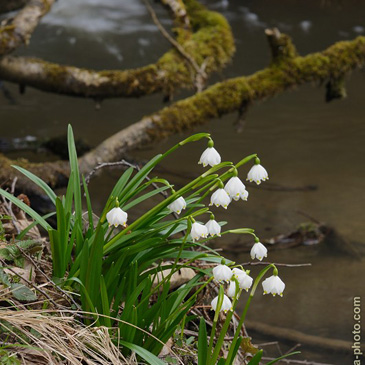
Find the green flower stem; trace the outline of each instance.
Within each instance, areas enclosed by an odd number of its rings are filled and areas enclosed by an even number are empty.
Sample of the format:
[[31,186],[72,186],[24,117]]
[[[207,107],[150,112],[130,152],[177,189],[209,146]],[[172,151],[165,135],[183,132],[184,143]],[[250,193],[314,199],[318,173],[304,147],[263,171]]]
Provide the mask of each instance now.
[[220,310],[223,302],[224,296],[224,290],[222,284],[219,289],[219,292],[217,304],[213,321],[213,324],[210,336],[208,351],[208,356],[212,351],[213,345],[216,329],[217,324],[219,317]]
[[177,265],[186,242],[188,237],[190,233],[191,227],[191,221],[188,216],[187,218],[188,226],[187,231],[185,235],[181,245],[180,246],[179,251],[174,262],[169,274],[168,275],[165,279],[165,281],[169,281],[173,274],[175,269],[176,269]]
[[165,322],[172,320],[176,315],[177,310],[178,311],[181,311],[185,309],[185,307],[190,305],[190,302],[195,301],[198,295],[213,279],[213,277],[210,277],[192,296],[185,302],[184,303],[182,307],[178,308],[165,319]]
[[111,226],[108,234],[105,240],[107,242],[110,238],[113,232],[115,227],[113,226]]
[[230,233],[235,234],[253,234],[254,230],[250,228],[241,228],[237,229],[234,229],[225,231],[221,233],[221,235]]
[[[154,287],[151,291],[151,295],[152,295],[158,290],[160,286],[164,285],[168,277],[166,277]],[[179,266],[179,270],[182,268],[187,267],[196,260],[199,256],[189,260],[183,264],[184,265]],[[140,302],[137,306],[137,308],[145,301],[150,299],[150,297],[146,297],[145,299]],[[204,257],[205,255],[206,254],[202,254],[201,257]],[[208,283],[210,281],[209,279]]]
[[250,295],[247,301],[241,316],[240,319],[237,329],[234,335],[226,361],[228,364],[231,359],[233,355],[234,344],[235,344],[237,340],[240,333],[240,329],[241,329],[243,324],[249,307],[258,285],[268,270],[272,269],[270,268],[276,269],[276,267],[274,264],[270,264],[263,269],[256,278],[250,293]]
[[121,237],[128,233],[126,232],[132,231],[136,227],[144,220],[158,213],[162,209],[166,206],[191,189],[205,178],[214,172],[226,166],[227,163],[222,163],[215,166],[210,169],[191,182],[186,185],[175,193],[163,201],[158,204],[143,215],[135,221],[130,225],[129,225],[128,229],[125,229],[116,235],[108,242],[104,246],[104,253]]
[[237,163],[235,166],[237,169],[241,166],[247,163],[253,159],[257,158],[257,154],[253,154],[251,155],[250,155],[246,157]]
[[[220,350],[223,344],[225,336],[227,332],[236,306],[238,301],[238,296],[234,298],[232,306],[232,310],[228,312],[224,323],[219,336],[213,352],[212,356],[209,361],[209,364],[215,364],[219,355]],[[211,352],[208,352],[208,356],[209,356]]]

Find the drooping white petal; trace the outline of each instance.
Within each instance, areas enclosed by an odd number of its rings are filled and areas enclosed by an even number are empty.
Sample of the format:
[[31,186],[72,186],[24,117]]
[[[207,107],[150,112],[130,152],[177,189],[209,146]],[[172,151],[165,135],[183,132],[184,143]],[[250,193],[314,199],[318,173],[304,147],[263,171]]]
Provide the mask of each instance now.
[[[224,294],[223,300],[222,307],[221,305],[220,311],[222,311],[227,312],[227,311],[232,309],[232,303],[229,298],[225,295]],[[218,296],[212,300],[211,305],[213,310],[216,311],[218,302]]]
[[277,294],[281,296],[283,296],[283,292],[285,288],[285,283],[276,275],[272,275],[272,276],[264,280],[262,283],[264,294],[268,294],[270,293],[274,296]]
[[106,214],[106,218],[109,224],[109,225],[113,225],[116,227],[119,225],[126,226],[127,218],[128,218],[128,214],[118,207],[116,207],[112,209]]
[[214,147],[208,147],[202,154],[198,163],[201,164],[205,167],[208,165],[212,166],[212,167],[220,163],[221,161],[221,157],[220,155]]
[[245,186],[240,179],[236,176],[234,176],[227,182],[224,189],[228,194],[231,198],[237,201],[241,198],[244,200],[247,200],[248,194],[246,190]]
[[240,196],[242,200],[247,201],[249,194],[247,190],[245,190],[241,196]]
[[252,259],[254,259],[256,258],[261,261],[264,257],[267,257],[267,250],[265,246],[260,242],[256,242],[253,246],[250,253]]
[[173,212],[180,214],[182,210],[186,208],[186,203],[184,198],[183,197],[179,197],[179,198],[175,200],[175,201],[168,205],[168,208]]
[[208,235],[208,230],[206,226],[196,222],[195,221],[192,225],[191,232],[192,233],[190,233],[193,240],[193,241],[198,240],[201,238],[206,238]]
[[266,170],[263,166],[259,164],[255,164],[250,170],[248,173],[247,178],[247,180],[251,182],[253,181],[257,183],[258,185],[262,182],[260,181],[264,181],[268,179],[268,174]]
[[228,209],[227,208],[231,201],[231,199],[228,194],[224,189],[220,188],[221,189],[218,189],[212,194],[211,199],[210,205],[214,205],[213,204],[217,207],[221,206],[226,209]]
[[230,281],[230,284],[227,290],[227,296],[231,298],[234,298],[236,295],[236,282],[234,281]]
[[240,269],[236,268],[235,268],[233,269],[232,270],[234,275],[237,279],[239,284],[240,289],[243,289],[247,291],[251,287],[253,282],[253,278],[249,276],[246,272]]
[[216,236],[220,237],[221,235],[221,227],[214,219],[210,219],[205,225],[206,226],[208,230],[208,234],[211,236]]
[[237,278],[241,275],[246,275],[246,272],[238,268],[233,268],[232,271],[235,277]]
[[233,274],[232,270],[226,265],[223,265],[221,264],[212,269],[213,275],[215,280],[219,282],[222,281],[229,281],[231,278]]
[[240,288],[245,290],[248,291],[251,287],[253,282],[253,278],[250,276],[246,274],[245,276],[241,276],[238,278],[239,286]]

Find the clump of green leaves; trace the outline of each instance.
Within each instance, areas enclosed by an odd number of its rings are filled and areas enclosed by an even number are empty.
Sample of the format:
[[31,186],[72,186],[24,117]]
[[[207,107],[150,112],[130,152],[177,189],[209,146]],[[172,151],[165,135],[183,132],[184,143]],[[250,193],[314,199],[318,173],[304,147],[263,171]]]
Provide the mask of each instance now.
[[[237,172],[237,168],[256,157],[252,154],[234,165],[230,162],[218,163],[177,191],[165,179],[147,178],[156,166],[177,149],[203,138],[209,138],[209,134],[203,133],[194,135],[179,143],[163,154],[158,154],[137,172],[131,167],[124,172],[112,190],[99,219],[94,224],[92,204],[85,179],[80,173],[72,128],[68,127],[68,148],[70,163],[70,175],[65,196],[59,196],[41,179],[23,168],[14,166],[43,190],[55,206],[58,225],[53,227],[34,210],[1,188],[0,193],[27,213],[48,232],[52,253],[54,281],[71,288],[79,296],[82,309],[94,315],[93,325],[109,327],[123,347],[125,354],[134,351],[150,363],[159,364],[158,355],[163,345],[173,334],[195,302],[197,296],[212,278],[205,280],[206,271],[194,266],[194,262],[201,260],[218,263],[222,260],[220,255],[205,245],[210,238],[195,243],[190,234],[191,226],[197,217],[211,212],[201,203],[205,197]],[[136,206],[164,191],[171,190],[170,195],[120,231],[108,225],[106,215],[115,205],[116,200],[124,211],[128,212]],[[170,291],[172,274],[185,267],[194,267],[197,275],[187,283],[174,291]],[[167,206],[183,195],[186,202],[186,210],[176,220]],[[152,183],[159,184],[159,188],[150,189]],[[84,217],[84,208],[87,212],[86,223]],[[252,230],[243,229],[244,234]]]

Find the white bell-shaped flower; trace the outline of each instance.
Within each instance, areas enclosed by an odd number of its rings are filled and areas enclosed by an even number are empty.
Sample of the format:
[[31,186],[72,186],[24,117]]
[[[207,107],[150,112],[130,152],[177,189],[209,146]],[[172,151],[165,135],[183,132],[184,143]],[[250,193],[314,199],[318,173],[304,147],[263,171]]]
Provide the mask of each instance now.
[[241,198],[243,200],[247,200],[248,194],[248,193],[245,186],[241,180],[236,176],[233,176],[226,184],[224,188],[230,197],[236,201],[237,201]]
[[118,207],[115,207],[109,211],[106,215],[106,218],[109,224],[109,226],[113,225],[116,227],[119,225],[126,226],[127,218],[128,218],[128,214]]
[[263,166],[259,164],[255,164],[250,170],[248,173],[247,178],[248,181],[253,182],[253,181],[257,184],[259,185],[261,182],[269,179],[268,174],[266,170]]
[[277,294],[281,296],[283,296],[283,292],[285,288],[285,283],[276,275],[272,275],[272,276],[264,280],[262,283],[264,294],[271,294],[274,296]]
[[199,164],[203,164],[204,168],[205,167],[208,165],[212,166],[212,167],[220,163],[221,161],[221,157],[220,155],[214,147],[208,147],[202,154],[199,161]]
[[252,285],[253,281],[253,278],[248,275],[245,271],[237,268],[233,268],[235,269],[232,269],[234,275],[237,279],[239,284],[240,289],[244,289],[244,290],[248,291]]
[[236,294],[236,283],[233,279],[231,282],[230,280],[230,284],[227,290],[227,296],[233,299],[235,298]]
[[210,219],[205,225],[208,230],[208,234],[211,236],[216,236],[220,237],[221,235],[221,227],[214,219]]
[[242,200],[247,201],[249,194],[247,190],[245,190],[243,194],[240,196]]
[[227,282],[232,278],[233,272],[227,265],[221,264],[212,269],[213,275],[215,280],[219,282],[223,281],[227,281]]
[[182,197],[180,197],[174,201],[170,204],[168,206],[169,210],[178,214],[180,214],[182,210],[186,208],[186,203],[184,198]]
[[213,204],[217,207],[221,206],[226,209],[228,209],[227,208],[231,201],[231,199],[228,194],[223,188],[219,188],[213,193],[211,197],[211,201],[209,205],[213,205]]
[[198,240],[201,238],[206,238],[208,235],[208,230],[206,226],[196,222],[195,221],[192,225],[191,231],[190,233],[193,240],[193,241]]
[[250,253],[252,260],[256,258],[261,261],[264,257],[267,257],[267,248],[260,242],[255,242],[255,243],[252,248]]
[[[222,307],[221,305],[220,311],[222,311],[226,312],[232,309],[232,303],[230,299],[225,295],[224,294],[223,300]],[[212,300],[211,305],[213,310],[216,311],[218,302],[218,296]]]

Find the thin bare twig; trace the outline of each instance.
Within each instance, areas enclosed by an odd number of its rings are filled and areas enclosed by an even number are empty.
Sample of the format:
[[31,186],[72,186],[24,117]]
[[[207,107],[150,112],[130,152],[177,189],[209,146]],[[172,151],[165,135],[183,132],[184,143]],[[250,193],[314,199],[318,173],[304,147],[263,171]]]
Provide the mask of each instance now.
[[3,205],[6,210],[7,215],[11,216],[13,221],[14,226],[18,234],[21,232],[21,231],[17,223],[17,220],[14,213],[12,209],[12,203],[6,200],[4,196],[2,196],[2,198],[4,205]]
[[74,300],[72,296],[63,290],[52,281],[48,276],[39,266],[30,255],[27,254],[22,248],[18,246],[18,248],[23,255],[25,257],[30,261],[38,272],[55,288],[59,291],[65,296],[75,305],[77,309],[81,309],[80,305]]
[[275,266],[290,267],[305,267],[312,266],[312,264],[311,263],[293,264],[280,263],[262,262],[247,262],[240,264],[243,266],[249,266],[265,265],[274,264]]
[[[334,365],[332,364],[326,363],[322,363],[314,362],[306,360],[297,360],[281,359],[280,361],[284,363],[291,364],[295,364],[312,365]],[[275,360],[275,358],[267,357],[262,357],[263,360],[271,361]]]
[[177,50],[192,66],[196,73],[195,82],[194,82],[197,92],[201,92],[204,87],[204,83],[207,78],[207,74],[204,71],[206,67],[206,61],[200,67],[192,56],[186,52],[184,48],[171,36],[163,26],[159,20],[154,10],[151,6],[148,0],[143,0],[154,22],[163,36],[174,46]]
[[7,269],[22,280],[24,281],[33,288],[37,291],[39,292],[45,297],[54,305],[59,308],[61,307],[44,291],[35,285],[30,281],[26,279],[19,274],[10,267],[1,259],[0,260],[1,265],[2,263],[3,268],[5,268]]
[[285,354],[288,354],[295,351],[298,347],[301,347],[301,345],[302,344],[298,343],[295,345],[286,352]]

